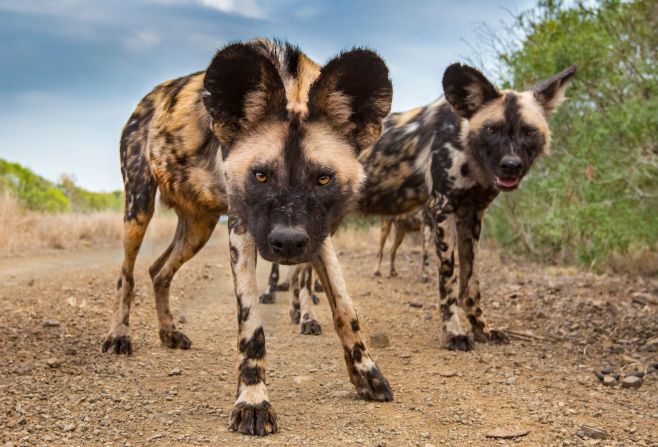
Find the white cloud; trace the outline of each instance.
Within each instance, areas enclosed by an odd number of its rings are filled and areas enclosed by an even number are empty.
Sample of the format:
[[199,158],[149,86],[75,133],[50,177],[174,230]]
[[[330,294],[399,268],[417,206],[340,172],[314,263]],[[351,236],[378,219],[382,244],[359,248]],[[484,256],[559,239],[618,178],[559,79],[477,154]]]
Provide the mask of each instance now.
[[263,8],[257,4],[255,0],[196,0],[201,4],[207,7],[215,9],[222,12],[235,14],[251,18],[263,19],[266,18],[266,14]]
[[153,32],[147,31],[140,31],[129,36],[124,39],[124,46],[129,50],[136,52],[142,52],[150,49],[158,45],[161,40],[159,35]]

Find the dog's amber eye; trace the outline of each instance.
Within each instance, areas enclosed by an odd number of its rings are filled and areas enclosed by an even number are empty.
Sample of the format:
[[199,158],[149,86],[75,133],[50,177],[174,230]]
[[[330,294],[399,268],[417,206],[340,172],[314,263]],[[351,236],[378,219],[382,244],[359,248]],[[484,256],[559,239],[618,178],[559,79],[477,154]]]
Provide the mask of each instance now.
[[254,174],[256,179],[259,183],[266,183],[267,181],[267,176],[265,173],[258,171],[257,170]]
[[331,176],[327,175],[320,175],[318,179],[318,183],[319,185],[324,186],[330,183],[331,179]]
[[536,130],[536,129],[528,127],[523,129],[523,132],[526,137],[531,137],[535,135],[537,131]]

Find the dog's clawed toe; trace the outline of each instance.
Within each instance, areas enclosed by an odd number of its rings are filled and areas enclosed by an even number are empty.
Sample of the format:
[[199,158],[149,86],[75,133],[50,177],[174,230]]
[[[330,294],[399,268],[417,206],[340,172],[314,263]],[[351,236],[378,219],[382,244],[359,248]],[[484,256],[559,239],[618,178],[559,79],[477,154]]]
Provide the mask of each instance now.
[[301,322],[300,329],[300,333],[304,335],[320,335],[322,332],[321,326],[317,320],[312,320],[308,321]]
[[376,365],[366,371],[358,371],[357,386],[357,393],[361,399],[368,400],[386,402],[393,400],[393,392],[387,380]]
[[278,432],[277,420],[277,416],[271,405],[268,401],[264,401],[259,404],[249,404],[245,402],[240,402],[235,404],[232,410],[230,420],[230,429],[245,435],[251,435],[264,436]]
[[102,353],[110,352],[108,353],[114,353],[118,355],[131,355],[133,351],[131,337],[128,335],[115,336],[117,337],[108,336],[104,341],[102,345]]
[[191,341],[185,334],[180,331],[176,329],[170,330],[161,329],[159,333],[160,338],[162,343],[166,346],[173,349],[182,349],[186,350],[191,348]]
[[447,349],[457,351],[462,351],[466,352],[474,349],[474,340],[470,335],[466,334],[456,334],[446,333],[446,345]]

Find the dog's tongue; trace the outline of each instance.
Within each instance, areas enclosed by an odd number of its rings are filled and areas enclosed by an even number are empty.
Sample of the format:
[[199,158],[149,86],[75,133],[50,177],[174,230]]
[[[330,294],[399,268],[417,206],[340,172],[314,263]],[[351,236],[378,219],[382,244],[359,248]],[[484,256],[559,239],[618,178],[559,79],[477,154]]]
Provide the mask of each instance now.
[[511,188],[509,187],[513,187],[517,185],[519,181],[518,179],[506,179],[498,177],[496,177],[496,182],[501,186]]

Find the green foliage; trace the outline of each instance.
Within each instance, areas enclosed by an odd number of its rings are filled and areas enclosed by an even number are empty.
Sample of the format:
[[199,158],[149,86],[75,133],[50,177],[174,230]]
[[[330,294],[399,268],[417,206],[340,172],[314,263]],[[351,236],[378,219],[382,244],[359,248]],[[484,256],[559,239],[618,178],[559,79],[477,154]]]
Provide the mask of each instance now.
[[569,99],[550,120],[553,134],[552,155],[538,161],[519,191],[498,198],[487,217],[488,232],[510,250],[531,254],[542,260],[576,261],[601,266],[612,253],[623,253],[633,246],[655,249],[658,237],[658,42],[658,4],[653,0],[630,1],[602,0],[597,2],[580,2],[567,8],[559,1],[541,1],[536,8],[515,18],[515,28],[524,30],[522,39],[498,52],[503,74],[515,88],[523,88],[574,63],[579,64],[578,72],[568,92]]
[[94,192],[88,191],[76,185],[71,177],[67,175],[62,175],[60,179],[59,187],[63,190],[71,202],[72,209],[76,211],[83,212],[106,210],[120,210],[122,205],[122,195],[121,191],[115,191],[107,193]]
[[28,169],[16,163],[10,163],[0,158],[0,190],[8,190],[15,194],[27,209],[51,212],[60,212],[70,210],[71,206],[70,202],[62,190],[51,182],[39,176]]
[[7,190],[14,194],[26,209],[48,212],[63,212],[67,211],[84,212],[107,210],[121,210],[122,198],[121,190],[108,193],[90,192],[76,185],[70,176],[63,175],[60,182],[56,184],[36,174],[29,169],[17,163],[13,163],[0,159],[0,191]]

